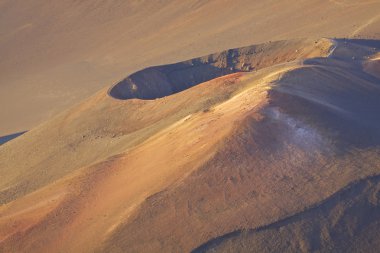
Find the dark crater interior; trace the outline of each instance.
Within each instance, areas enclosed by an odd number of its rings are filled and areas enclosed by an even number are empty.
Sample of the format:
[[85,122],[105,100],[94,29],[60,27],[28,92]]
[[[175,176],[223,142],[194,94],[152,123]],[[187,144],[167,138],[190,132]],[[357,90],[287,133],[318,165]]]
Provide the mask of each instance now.
[[319,45],[319,41],[312,42],[301,40],[295,40],[291,41],[279,41],[228,50],[197,58],[177,63],[159,66],[150,67],[139,71],[132,74],[109,89],[109,95],[114,98],[124,100],[133,98],[151,100],[171,95],[182,91],[209,80],[229,74],[237,72],[247,72],[277,64],[304,58],[312,50]]

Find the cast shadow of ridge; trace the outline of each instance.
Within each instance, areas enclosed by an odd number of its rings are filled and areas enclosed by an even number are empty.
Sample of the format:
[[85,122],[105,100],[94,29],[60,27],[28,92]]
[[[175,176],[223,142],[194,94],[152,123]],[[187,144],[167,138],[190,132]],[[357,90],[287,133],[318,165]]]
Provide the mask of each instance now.
[[0,139],[0,145],[4,144],[9,141],[15,138],[16,138],[21,135],[27,132],[28,131],[22,131],[24,132],[20,132],[4,136],[1,136]]

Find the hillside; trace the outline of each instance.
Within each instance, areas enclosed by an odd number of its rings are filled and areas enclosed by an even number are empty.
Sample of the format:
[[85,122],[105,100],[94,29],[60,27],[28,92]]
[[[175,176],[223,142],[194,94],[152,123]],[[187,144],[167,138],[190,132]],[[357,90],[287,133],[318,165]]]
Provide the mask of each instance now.
[[379,28],[380,23],[380,2],[375,0],[304,0],[270,1],[246,0],[229,1],[223,0],[187,0],[183,1],[167,0],[154,1],[146,0],[87,0],[83,1],[69,0],[52,1],[42,0],[25,1],[21,0],[0,0],[0,100],[2,104],[0,108],[0,137],[31,129],[83,100],[104,87],[112,84],[132,73],[146,67],[182,61],[231,48],[263,43],[273,41],[306,38],[318,39],[323,37],[380,39]]
[[0,0],[0,253],[98,252],[116,253],[127,252],[345,252],[380,252],[380,0],[235,0],[59,0]]
[[[0,251],[9,252],[191,252],[234,252],[255,248],[259,252],[288,251],[346,252],[347,247],[355,252],[379,248],[378,211],[379,207],[378,176],[380,169],[380,115],[380,81],[376,74],[380,44],[377,40],[296,39],[271,42],[233,49],[173,64],[147,68],[130,75],[110,88],[104,88],[89,98],[30,131],[0,147],[0,172],[3,176],[0,185]],[[348,239],[352,244],[344,244]]]

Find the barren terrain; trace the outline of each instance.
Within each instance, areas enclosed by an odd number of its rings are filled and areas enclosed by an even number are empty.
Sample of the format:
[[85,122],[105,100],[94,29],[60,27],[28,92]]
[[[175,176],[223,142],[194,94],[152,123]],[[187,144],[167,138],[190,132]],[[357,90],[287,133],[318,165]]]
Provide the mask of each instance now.
[[[379,1],[240,1],[228,2],[228,9],[225,1],[71,1],[0,1],[1,19],[8,21],[7,27],[0,21],[0,50],[6,57],[0,59],[2,108],[1,140],[0,155],[0,252],[376,252],[380,250],[380,79]],[[7,135],[24,129],[30,130],[17,137]],[[47,99],[38,98],[50,94]]]
[[169,0],[152,1],[148,0],[87,0],[83,1],[67,0],[56,1],[38,0],[29,1],[19,0],[0,0],[0,100],[4,106],[0,107],[0,136],[7,135],[28,130],[88,97],[100,89],[111,84],[144,67],[181,61],[232,48],[274,41],[301,38],[360,38],[380,39],[380,33],[378,29],[380,25],[380,2],[376,0],[295,0],[277,1],[239,0],[235,1],[221,0],[187,0],[183,1]]

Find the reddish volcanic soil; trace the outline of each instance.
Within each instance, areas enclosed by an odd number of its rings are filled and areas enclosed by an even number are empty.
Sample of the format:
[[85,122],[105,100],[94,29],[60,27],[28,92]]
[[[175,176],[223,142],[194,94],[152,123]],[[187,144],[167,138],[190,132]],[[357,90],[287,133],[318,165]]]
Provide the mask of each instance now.
[[[368,45],[371,41],[322,39],[282,41],[229,50],[179,63],[145,69],[128,77],[108,90],[104,89],[90,98],[31,131],[2,146],[0,150],[0,167],[2,175],[0,200],[3,204],[0,208],[0,250],[7,252],[202,252],[210,250],[233,252],[257,248],[265,252],[286,248],[290,250],[341,249],[347,238],[363,249],[377,245],[377,225],[370,226],[365,214],[376,212],[378,204],[379,141],[380,137],[378,112],[380,92],[379,78],[371,74],[378,49]],[[367,234],[374,238],[369,241],[354,241]],[[268,243],[265,238],[276,237],[276,244]],[[348,226],[355,232],[341,232]],[[318,241],[307,232],[323,238]],[[375,214],[370,222],[378,222]],[[321,215],[326,218],[318,224]],[[336,241],[333,233],[339,233]]]
[[[0,0],[0,93],[1,109],[0,144],[0,252],[307,252],[380,252],[380,74],[379,1],[229,1],[115,1],[17,1]],[[8,135],[30,129],[21,135]]]

